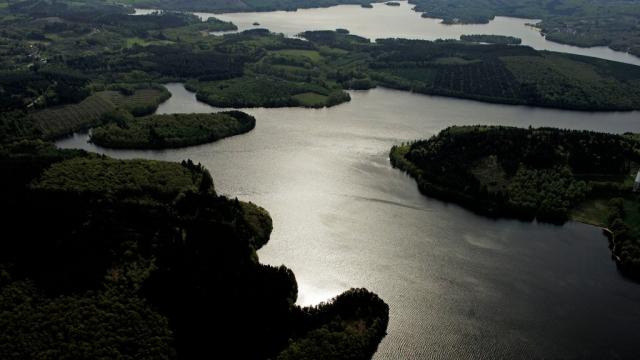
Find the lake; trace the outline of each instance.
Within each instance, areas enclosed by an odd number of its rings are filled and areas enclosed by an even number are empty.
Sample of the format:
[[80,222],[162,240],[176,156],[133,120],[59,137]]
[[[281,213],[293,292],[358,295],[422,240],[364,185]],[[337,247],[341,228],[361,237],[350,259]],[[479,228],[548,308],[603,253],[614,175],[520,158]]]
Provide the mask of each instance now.
[[[390,322],[387,336],[381,344],[375,359],[611,358],[637,358],[640,327],[640,286],[621,277],[611,259],[607,241],[598,228],[573,222],[563,226],[484,218],[451,204],[447,204],[419,194],[415,181],[389,165],[388,152],[392,145],[431,135],[450,125],[493,124],[520,126],[548,126],[616,132],[640,131],[640,113],[591,113],[488,104],[473,101],[421,95],[385,89],[367,91],[351,92],[352,101],[329,109],[246,109],[257,118],[256,128],[249,133],[206,145],[166,151],[130,151],[102,149],[87,143],[87,134],[81,134],[56,142],[62,148],[82,148],[120,158],[142,158],[177,161],[189,158],[210,168],[218,193],[257,203],[269,210],[275,224],[271,240],[259,253],[262,263],[289,266],[295,273],[299,286],[299,305],[314,304],[328,299],[351,287],[365,287],[379,294],[390,306]],[[158,108],[158,113],[209,112],[220,110],[199,102],[180,84],[167,84],[173,96]]]
[[[373,4],[373,8],[364,8],[358,5],[343,5],[326,8],[302,9],[294,11],[255,12],[218,14],[194,13],[205,20],[212,16],[236,24],[240,31],[255,28],[267,28],[273,32],[282,33],[288,36],[294,36],[306,30],[333,30],[339,28],[348,29],[351,33],[372,39],[397,37],[402,38],[431,40],[440,39],[457,39],[464,34],[491,34],[521,37],[524,45],[528,45],[536,49],[572,53],[639,65],[640,59],[627,53],[615,51],[607,47],[598,47],[584,48],[556,43],[545,39],[537,28],[526,25],[537,23],[539,20],[502,17],[498,17],[487,24],[461,25],[443,25],[440,19],[421,18],[421,14],[412,10],[413,6],[406,1],[401,1],[399,6],[388,6],[382,3]],[[136,9],[136,14],[146,14],[155,10]],[[257,21],[260,25],[254,26]]]

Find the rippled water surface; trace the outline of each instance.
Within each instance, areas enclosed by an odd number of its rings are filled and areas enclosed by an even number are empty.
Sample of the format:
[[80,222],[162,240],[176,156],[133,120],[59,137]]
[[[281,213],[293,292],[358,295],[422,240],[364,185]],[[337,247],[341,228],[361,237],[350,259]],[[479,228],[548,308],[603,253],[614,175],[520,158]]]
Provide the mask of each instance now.
[[[471,101],[425,96],[378,88],[367,92],[352,92],[353,101],[330,109],[248,109],[258,120],[253,132],[206,145],[166,151],[112,151],[86,144],[87,136],[79,134],[57,143],[62,147],[79,147],[121,158],[147,158],[176,161],[188,158],[204,164],[212,173],[218,192],[254,202],[268,209],[275,223],[271,241],[258,253],[262,262],[276,265],[285,264],[295,272],[300,288],[299,304],[312,304],[326,300],[351,287],[366,287],[381,295],[392,307],[388,334],[380,346],[376,359],[610,358],[637,358],[640,327],[640,285],[622,279],[611,260],[606,239],[596,227],[573,223],[562,226],[482,218],[454,205],[421,196],[413,180],[391,167],[386,153],[393,144],[428,136],[452,124],[496,124],[520,126],[551,126],[620,132],[640,130],[640,113],[587,113],[487,104]],[[200,102],[180,84],[168,84],[173,97],[159,108],[160,113],[218,111]]]
[[[457,39],[463,34],[494,34],[520,37],[524,44],[540,50],[547,50],[584,55],[640,65],[640,58],[604,47],[581,48],[548,41],[541,35],[538,29],[526,24],[535,24],[539,20],[499,17],[487,24],[461,25],[443,25],[440,19],[421,18],[421,14],[412,10],[413,6],[402,0],[399,6],[388,6],[382,3],[374,4],[372,9],[363,8],[358,5],[344,5],[327,8],[303,9],[296,11],[283,11],[217,14],[201,13],[194,13],[204,19],[214,16],[225,21],[232,21],[242,30],[259,27],[290,36],[294,36],[306,30],[333,30],[339,28],[349,29],[351,33],[372,39],[397,37],[402,38],[434,40],[439,39]],[[136,9],[138,14],[148,13],[154,10]],[[257,22],[258,26],[252,25]]]

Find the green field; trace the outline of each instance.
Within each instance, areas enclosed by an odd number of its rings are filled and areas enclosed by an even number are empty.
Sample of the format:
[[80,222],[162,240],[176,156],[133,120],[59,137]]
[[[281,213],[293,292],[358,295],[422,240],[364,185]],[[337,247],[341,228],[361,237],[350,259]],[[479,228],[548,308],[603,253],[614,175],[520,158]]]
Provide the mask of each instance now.
[[77,104],[67,105],[55,108],[47,109],[35,112],[31,116],[37,129],[42,133],[45,138],[53,138],[67,134],[97,124],[102,116],[115,108],[114,104],[105,97],[99,94],[95,94]]
[[610,199],[608,198],[596,198],[592,199],[588,199],[584,202],[578,205],[573,209],[572,209],[570,217],[576,221],[602,227],[606,227],[608,223],[608,216],[610,212],[608,203]]
[[121,108],[131,113],[135,116],[142,116],[154,112],[158,105],[170,97],[170,93],[162,86],[155,86],[152,88],[143,88],[135,90],[129,95],[123,95],[122,93],[115,91],[105,91],[98,94],[113,103],[116,107]]
[[46,138],[53,138],[69,134],[69,133],[97,125],[105,114],[117,108],[121,108],[135,114],[142,114],[151,112],[170,95],[166,90],[152,89],[141,89],[135,91],[133,95],[126,96],[116,91],[104,91],[93,94],[78,104],[73,104],[37,111],[30,115],[30,119],[34,124],[35,128]]
[[635,198],[625,198],[624,201],[624,222],[629,225],[629,226],[632,231],[633,235],[636,239],[640,238],[640,201]]
[[296,57],[304,57],[309,59],[315,62],[322,60],[322,56],[318,51],[314,50],[307,50],[289,49],[284,50],[280,50],[272,51],[270,53],[274,54],[281,55]]
[[312,92],[308,92],[306,93],[297,94],[291,97],[302,105],[300,106],[309,107],[324,107],[327,101],[327,96],[319,94]]
[[133,38],[127,38],[126,41],[126,48],[130,48],[137,45],[138,46],[161,45],[159,46],[165,45],[169,45],[174,43],[173,41],[165,40],[155,40],[151,41],[135,37],[131,37]]

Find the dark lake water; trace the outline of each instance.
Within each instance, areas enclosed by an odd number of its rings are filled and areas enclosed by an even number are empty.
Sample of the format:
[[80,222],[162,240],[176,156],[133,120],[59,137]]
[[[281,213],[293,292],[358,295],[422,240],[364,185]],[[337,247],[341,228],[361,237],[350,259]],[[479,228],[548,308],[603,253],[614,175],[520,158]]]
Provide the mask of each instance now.
[[[189,158],[206,166],[212,173],[217,190],[223,194],[256,203],[268,209],[275,223],[271,241],[258,253],[262,262],[275,265],[285,264],[295,272],[300,287],[299,304],[312,304],[326,300],[351,287],[366,287],[379,294],[391,305],[391,318],[387,336],[381,344],[375,359],[624,358],[638,358],[640,339],[640,285],[622,279],[611,260],[606,239],[598,228],[577,223],[562,226],[482,218],[465,210],[421,195],[413,180],[390,166],[387,154],[393,144],[428,136],[452,124],[496,124],[520,126],[548,126],[616,132],[640,131],[640,113],[588,113],[499,105],[420,95],[384,89],[352,93],[352,102],[328,109],[248,109],[258,120],[254,131],[211,144],[167,151],[118,151],[102,149],[87,143],[86,133],[57,142],[60,147],[84,148],[119,158],[143,158],[176,161]],[[180,84],[167,85],[174,96],[158,108],[159,113],[218,111],[200,102]]]

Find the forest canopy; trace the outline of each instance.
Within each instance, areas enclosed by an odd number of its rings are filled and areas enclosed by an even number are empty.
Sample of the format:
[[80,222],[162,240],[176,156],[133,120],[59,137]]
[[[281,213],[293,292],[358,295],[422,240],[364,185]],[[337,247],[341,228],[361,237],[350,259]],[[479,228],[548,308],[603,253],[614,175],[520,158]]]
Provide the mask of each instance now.
[[[209,171],[190,161],[176,163],[142,160],[117,160],[76,150],[58,150],[51,145],[36,140],[0,146],[0,168],[6,176],[2,178],[2,203],[0,214],[6,221],[5,236],[0,243],[0,309],[6,316],[0,316],[0,358],[95,357],[153,359],[196,359],[230,351],[242,358],[266,359],[290,352],[289,347],[312,336],[318,351],[334,354],[336,359],[370,358],[385,333],[388,320],[388,306],[374,294],[362,289],[349,292],[317,308],[296,307],[297,283],[290,269],[259,264],[256,250],[268,241],[272,226],[268,213],[258,206],[217,195]],[[327,341],[339,337],[342,351],[336,352]],[[360,332],[350,330],[356,322]]]
[[522,43],[522,39],[515,37],[510,36],[494,35],[461,35],[460,40],[468,42],[487,43],[493,44],[512,45],[519,45]]
[[250,131],[255,127],[255,118],[245,113],[238,111],[204,114],[175,114],[155,115],[139,118],[128,117],[126,113],[117,115],[104,125],[93,129],[90,136],[90,141],[100,146],[112,148],[147,149],[158,149],[184,147],[211,142]]

